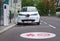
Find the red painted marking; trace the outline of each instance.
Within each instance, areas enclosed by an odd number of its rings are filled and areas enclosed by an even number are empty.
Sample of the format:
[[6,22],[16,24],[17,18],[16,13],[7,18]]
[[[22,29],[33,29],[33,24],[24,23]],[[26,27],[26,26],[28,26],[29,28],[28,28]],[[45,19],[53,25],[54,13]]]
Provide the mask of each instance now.
[[31,37],[36,36],[40,36],[38,37],[43,36],[52,36],[49,34],[43,34],[39,33],[41,34],[26,34],[26,36],[33,36]]
[[28,34],[25,36],[32,36],[32,37],[36,35],[32,34]]
[[37,34],[37,36],[50,36],[50,34]]

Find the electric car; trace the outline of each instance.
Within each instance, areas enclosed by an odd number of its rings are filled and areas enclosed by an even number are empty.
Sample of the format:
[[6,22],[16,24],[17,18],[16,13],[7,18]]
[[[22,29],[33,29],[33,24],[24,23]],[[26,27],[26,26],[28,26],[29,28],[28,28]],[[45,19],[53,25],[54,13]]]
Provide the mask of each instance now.
[[38,25],[40,24],[40,16],[36,7],[28,6],[27,7],[23,7],[19,13],[17,19],[17,24],[24,23],[34,23]]

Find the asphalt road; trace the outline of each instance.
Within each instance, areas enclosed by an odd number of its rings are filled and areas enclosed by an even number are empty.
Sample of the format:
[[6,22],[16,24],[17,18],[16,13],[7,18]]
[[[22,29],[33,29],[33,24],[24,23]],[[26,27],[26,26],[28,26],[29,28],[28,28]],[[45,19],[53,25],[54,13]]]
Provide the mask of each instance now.
[[[0,35],[0,41],[60,41],[60,18],[52,17],[41,17],[41,25],[29,24],[17,25],[5,32]],[[27,39],[29,38],[24,38],[20,36],[22,33],[29,33],[30,32],[47,32],[56,34],[56,36],[52,38],[42,39],[29,39],[31,38]]]

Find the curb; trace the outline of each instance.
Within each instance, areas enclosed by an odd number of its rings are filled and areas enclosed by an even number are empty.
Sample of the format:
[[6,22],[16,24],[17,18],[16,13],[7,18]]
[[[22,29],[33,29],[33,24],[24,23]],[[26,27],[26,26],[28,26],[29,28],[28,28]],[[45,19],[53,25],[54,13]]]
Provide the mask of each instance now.
[[0,34],[6,31],[16,25],[17,24],[12,24],[14,25],[9,26],[4,29],[0,31]]

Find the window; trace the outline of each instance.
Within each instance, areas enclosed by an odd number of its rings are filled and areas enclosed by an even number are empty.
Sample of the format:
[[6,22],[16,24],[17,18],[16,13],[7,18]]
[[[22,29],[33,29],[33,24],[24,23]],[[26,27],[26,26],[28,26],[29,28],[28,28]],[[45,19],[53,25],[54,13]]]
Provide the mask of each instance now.
[[17,3],[18,0],[14,0],[14,3]]
[[22,11],[23,12],[27,12],[27,8],[22,8],[21,12]]
[[24,9],[23,7],[21,11],[24,12],[36,12],[38,10],[35,8],[30,8],[24,7]]

